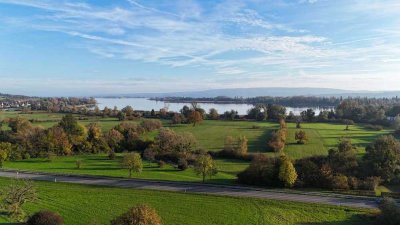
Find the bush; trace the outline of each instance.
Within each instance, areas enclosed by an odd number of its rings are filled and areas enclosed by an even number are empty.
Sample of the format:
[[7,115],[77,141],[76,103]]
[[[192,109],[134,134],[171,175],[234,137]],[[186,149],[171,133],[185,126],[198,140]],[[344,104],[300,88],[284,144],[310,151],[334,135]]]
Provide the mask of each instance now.
[[82,162],[81,160],[76,160],[76,168],[79,169],[81,168]]
[[112,151],[108,154],[108,158],[111,160],[114,160],[116,157],[116,153],[113,151]]
[[159,160],[158,163],[159,168],[164,168],[166,164],[167,163],[162,160]]
[[27,221],[27,225],[63,225],[64,223],[64,221],[62,217],[57,213],[52,212],[47,210],[42,210],[44,211],[40,211],[32,215]]
[[376,125],[368,124],[364,126],[366,127],[365,128],[370,130],[379,131],[383,130],[383,126],[379,125]]
[[337,175],[333,176],[332,180],[332,184],[331,185],[333,189],[335,189],[348,190],[349,188],[348,180],[347,176],[339,174],[340,175]]
[[125,213],[119,216],[113,220],[111,221],[111,225],[160,225],[162,224],[161,219],[157,213],[156,210],[146,205],[138,205],[138,206],[131,208]]
[[186,170],[187,169],[189,165],[188,166],[188,161],[186,159],[182,158],[181,157],[178,161],[178,169],[182,170]]
[[30,159],[31,157],[29,153],[25,153],[23,156],[23,159]]
[[400,208],[397,204],[396,201],[391,198],[384,198],[382,202],[379,206],[379,208],[381,212],[379,216],[377,218],[377,224],[382,225],[396,225],[400,224]]
[[144,150],[143,154],[143,158],[146,160],[153,161],[155,159],[156,153],[150,148],[148,148]]
[[378,187],[381,182],[381,178],[379,177],[368,177],[364,180],[359,182],[359,188],[365,190],[374,190]]

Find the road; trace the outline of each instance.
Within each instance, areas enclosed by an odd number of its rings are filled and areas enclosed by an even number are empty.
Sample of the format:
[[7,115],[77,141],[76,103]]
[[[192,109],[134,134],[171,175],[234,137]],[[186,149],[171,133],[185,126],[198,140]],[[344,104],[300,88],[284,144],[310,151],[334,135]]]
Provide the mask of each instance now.
[[19,178],[55,182],[61,182],[79,184],[108,186],[154,190],[180,192],[195,193],[239,197],[247,197],[263,199],[281,200],[308,203],[314,203],[362,208],[376,208],[377,204],[374,198],[349,196],[350,195],[323,195],[315,193],[290,193],[274,190],[269,190],[246,187],[229,186],[206,184],[187,183],[163,181],[155,181],[139,179],[124,179],[105,177],[77,175],[66,175],[47,173],[39,173],[24,171],[4,170],[0,170],[0,177]]

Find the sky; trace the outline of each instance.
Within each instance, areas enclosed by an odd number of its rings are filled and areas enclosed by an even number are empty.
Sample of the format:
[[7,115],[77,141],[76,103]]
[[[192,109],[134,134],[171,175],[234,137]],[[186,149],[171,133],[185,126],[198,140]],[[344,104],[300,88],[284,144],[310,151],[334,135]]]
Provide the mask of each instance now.
[[230,88],[271,87],[301,87],[336,88],[350,90],[400,90],[400,0],[262,0],[113,0],[0,0],[0,92],[5,93],[45,96],[74,96],[155,92],[168,92]]

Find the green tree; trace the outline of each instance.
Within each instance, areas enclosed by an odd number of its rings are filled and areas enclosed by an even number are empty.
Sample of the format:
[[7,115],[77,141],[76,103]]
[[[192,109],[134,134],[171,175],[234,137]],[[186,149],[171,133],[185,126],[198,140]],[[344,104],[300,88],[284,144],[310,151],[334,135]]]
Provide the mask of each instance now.
[[279,179],[283,182],[286,187],[293,187],[297,179],[297,174],[294,166],[292,162],[287,157],[283,156],[281,159],[281,165],[279,169]]
[[211,156],[207,154],[202,154],[197,157],[197,158],[194,169],[196,173],[197,174],[202,176],[202,182],[204,183],[207,176],[211,177],[212,176],[216,175],[218,171],[216,164],[213,160]]
[[387,182],[396,181],[400,181],[400,142],[396,140],[393,136],[389,135],[387,136],[382,136],[376,139],[374,143],[366,148],[366,153],[364,156],[366,167],[366,172],[370,175],[376,176],[380,176],[383,180]]
[[128,169],[129,173],[129,178],[133,177],[132,176],[132,172],[140,173],[142,171],[143,167],[142,159],[141,158],[140,154],[131,152],[133,153],[128,153],[123,157],[122,166],[127,169]]
[[111,225],[162,225],[162,223],[161,219],[157,213],[156,210],[146,205],[139,205],[129,209],[127,212],[119,216],[111,221]]
[[4,206],[13,219],[15,219],[19,221],[23,220],[25,216],[25,212],[23,210],[23,205],[26,203],[35,201],[37,198],[37,194],[32,181],[24,180],[13,180],[9,186],[4,190],[5,195],[3,199]]
[[217,120],[219,119],[219,115],[218,112],[215,108],[211,108],[210,110],[209,108],[209,118],[213,120]]
[[358,166],[355,149],[351,142],[351,139],[346,138],[342,138],[344,139],[341,139],[337,147],[337,149],[330,149],[328,155],[328,161],[330,166],[333,170],[334,172],[348,175],[354,173]]
[[12,144],[7,142],[0,142],[0,168],[4,167],[3,166],[4,160],[5,162],[8,158],[12,150]]

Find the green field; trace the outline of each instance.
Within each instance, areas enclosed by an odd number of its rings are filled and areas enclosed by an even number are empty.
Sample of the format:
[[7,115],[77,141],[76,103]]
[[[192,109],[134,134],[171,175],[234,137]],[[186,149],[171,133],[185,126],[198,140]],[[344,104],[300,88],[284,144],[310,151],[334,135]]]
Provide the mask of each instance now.
[[317,123],[302,123],[302,130],[306,131],[309,140],[306,144],[302,145],[297,144],[294,137],[297,129],[295,123],[288,123],[289,132],[286,146],[284,151],[290,156],[295,159],[313,155],[326,155],[329,149],[335,147],[342,137],[346,137],[351,138],[352,142],[357,148],[359,154],[363,154],[367,145],[375,140],[378,136],[390,133],[390,130],[375,131],[367,129],[361,125],[350,125],[348,131],[345,130],[346,126],[341,124]]
[[[225,137],[229,135],[235,137],[242,135],[246,136],[249,141],[248,145],[250,153],[261,152],[266,152],[269,139],[272,131],[278,128],[277,123],[269,122],[243,121],[222,121],[206,120],[195,127],[189,124],[171,125],[168,120],[163,120],[164,126],[172,129],[178,132],[189,132],[193,134],[198,141],[198,148],[202,148],[209,151],[217,151],[222,149]],[[389,130],[375,131],[366,129],[363,125],[353,125],[349,126],[350,130],[344,130],[346,126],[341,124],[321,123],[302,123],[302,129],[305,130],[309,138],[309,142],[304,145],[298,145],[294,139],[294,135],[297,130],[294,123],[288,123],[289,133],[285,149],[286,154],[295,159],[313,155],[326,155],[329,149],[335,146],[341,137],[349,137],[357,147],[359,153],[362,154],[366,145],[374,140],[377,136],[389,133]],[[48,113],[20,114],[17,112],[1,112],[0,119],[18,116],[35,120],[34,125],[45,127],[49,127],[57,123],[64,114]],[[86,119],[78,121],[84,125],[94,122],[99,122],[105,132],[121,122],[114,118],[88,117],[83,117]],[[148,138],[152,139],[157,135],[157,131],[147,134]],[[131,121],[136,124],[142,120]],[[254,130],[253,126],[259,127]]]
[[[5,163],[4,167],[6,168],[58,173],[85,174],[92,175],[99,175],[117,177],[127,177],[129,172],[121,167],[120,163],[122,156],[117,157],[115,160],[111,160],[105,155],[77,155],[79,156],[58,157],[50,162],[45,159],[33,159],[17,161],[13,162],[9,161]],[[184,171],[181,171],[168,164],[161,168],[160,169],[156,163],[144,162],[144,167],[142,173],[132,175],[136,178],[161,180],[195,182],[201,182],[201,177],[196,175],[192,168],[190,168]],[[216,160],[219,170],[218,174],[206,182],[215,183],[232,184],[235,182],[237,173],[244,170],[248,165],[250,163],[236,160],[224,160]],[[76,169],[76,160],[81,160],[82,164],[80,169]]]
[[[131,206],[145,203],[155,208],[161,217],[165,225],[174,225],[178,224],[195,225],[211,224],[220,225],[226,224],[232,225],[236,224],[244,225],[259,224],[284,225],[295,224],[302,225],[333,224],[354,225],[364,225],[373,224],[364,216],[372,211],[330,206],[268,200],[261,200],[249,198],[240,198],[193,194],[143,190],[70,184],[43,182],[35,182],[39,198],[35,203],[28,203],[25,208],[29,214],[42,209],[48,209],[59,212],[65,218],[65,225],[86,225],[95,223],[107,225],[111,219],[127,210]],[[7,225],[15,224],[8,221],[4,214],[0,214],[0,224]],[[0,177],[0,186],[3,187],[11,180]]]

